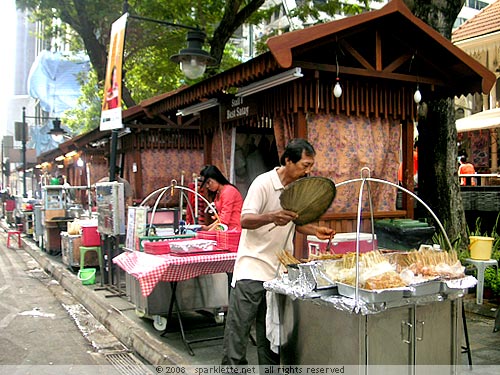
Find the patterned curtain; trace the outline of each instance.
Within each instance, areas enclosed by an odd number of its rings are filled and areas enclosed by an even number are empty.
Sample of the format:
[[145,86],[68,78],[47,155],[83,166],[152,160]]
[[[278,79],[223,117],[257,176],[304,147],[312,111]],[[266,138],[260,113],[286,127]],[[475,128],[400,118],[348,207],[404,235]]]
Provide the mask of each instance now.
[[[309,114],[307,119],[308,129],[308,139],[316,149],[316,161],[312,174],[331,178],[337,183],[353,179],[360,178],[360,172],[363,167],[368,167],[371,172],[371,177],[397,183],[397,175],[399,163],[401,128],[399,121],[390,119],[371,118],[340,115]],[[332,212],[357,212],[361,183],[349,183],[338,188],[336,197],[331,209]],[[369,183],[374,211],[391,211],[395,209],[397,188],[381,183]],[[363,192],[363,210],[369,209],[368,195],[366,188]]]
[[292,115],[286,116],[287,115],[282,115],[274,118],[273,123],[274,132],[278,154],[280,156],[282,155],[287,144],[294,137],[294,133],[293,129],[294,129],[293,119]]

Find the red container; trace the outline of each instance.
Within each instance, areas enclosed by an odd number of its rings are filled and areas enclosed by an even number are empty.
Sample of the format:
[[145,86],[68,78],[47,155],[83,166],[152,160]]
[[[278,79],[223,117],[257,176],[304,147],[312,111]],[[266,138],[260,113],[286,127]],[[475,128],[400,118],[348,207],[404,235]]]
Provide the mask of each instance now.
[[[348,233],[336,233],[331,242],[331,252],[338,254],[344,254],[348,252],[356,252],[356,246],[357,236],[356,232],[352,232]],[[318,255],[325,253],[328,240],[319,240],[316,236],[308,235],[307,240],[309,252],[309,255]],[[359,233],[359,246],[360,252],[368,252],[378,248],[377,239],[375,234],[374,243],[372,241],[372,234],[368,233]]]
[[88,247],[100,246],[101,245],[101,241],[99,232],[97,230],[97,226],[83,226],[81,227],[82,231],[82,245]]
[[5,203],[5,207],[6,211],[14,211],[15,207],[15,200],[6,200]]
[[196,238],[199,239],[210,240],[217,241],[217,231],[198,231],[196,234]]
[[241,231],[216,231],[217,235],[217,247],[220,249],[228,250],[231,252],[237,252],[241,233]]
[[155,241],[153,242],[149,241],[145,241],[144,244],[144,251],[149,254],[157,255],[168,254],[170,253],[170,246],[168,242],[169,241]]

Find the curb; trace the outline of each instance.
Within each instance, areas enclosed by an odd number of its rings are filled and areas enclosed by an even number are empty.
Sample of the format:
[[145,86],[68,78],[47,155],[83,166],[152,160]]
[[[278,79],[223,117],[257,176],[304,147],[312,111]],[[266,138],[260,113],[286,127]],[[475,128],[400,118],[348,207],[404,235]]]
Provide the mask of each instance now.
[[64,267],[52,261],[42,253],[39,248],[22,238],[23,250],[29,254],[41,267],[80,303],[104,326],[119,340],[127,347],[139,355],[151,365],[183,365],[183,359],[166,344],[150,334],[131,320],[120,311],[108,303],[106,299],[93,292],[91,287],[83,285],[77,277]]

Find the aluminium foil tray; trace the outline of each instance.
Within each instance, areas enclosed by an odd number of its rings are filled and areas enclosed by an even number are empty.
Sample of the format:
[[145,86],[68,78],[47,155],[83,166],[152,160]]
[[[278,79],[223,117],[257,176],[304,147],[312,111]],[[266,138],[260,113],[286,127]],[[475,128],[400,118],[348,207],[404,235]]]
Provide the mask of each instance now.
[[[396,288],[373,290],[369,290],[358,288],[358,298],[362,301],[368,303],[375,303],[390,302],[400,300],[404,298],[404,294],[410,290],[408,287],[402,287],[400,288]],[[338,292],[340,295],[351,298],[355,298],[355,292],[356,288],[353,286],[338,282],[337,281]]]
[[404,294],[405,297],[417,297],[429,295],[433,294],[437,294],[441,291],[442,285],[441,280],[430,280],[408,286],[409,290],[405,291]]

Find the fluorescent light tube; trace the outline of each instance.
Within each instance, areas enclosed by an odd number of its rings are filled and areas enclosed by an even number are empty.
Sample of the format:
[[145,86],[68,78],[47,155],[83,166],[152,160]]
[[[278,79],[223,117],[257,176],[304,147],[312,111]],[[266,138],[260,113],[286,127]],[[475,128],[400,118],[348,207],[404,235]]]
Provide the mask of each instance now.
[[285,83],[299,78],[303,77],[300,66],[276,75],[257,82],[252,83],[245,87],[239,88],[235,96],[239,97],[243,97],[248,96],[253,94]]
[[180,116],[185,116],[199,112],[216,106],[219,105],[218,101],[216,98],[212,98],[203,102],[187,107],[183,109],[178,110],[177,114],[175,115]]

